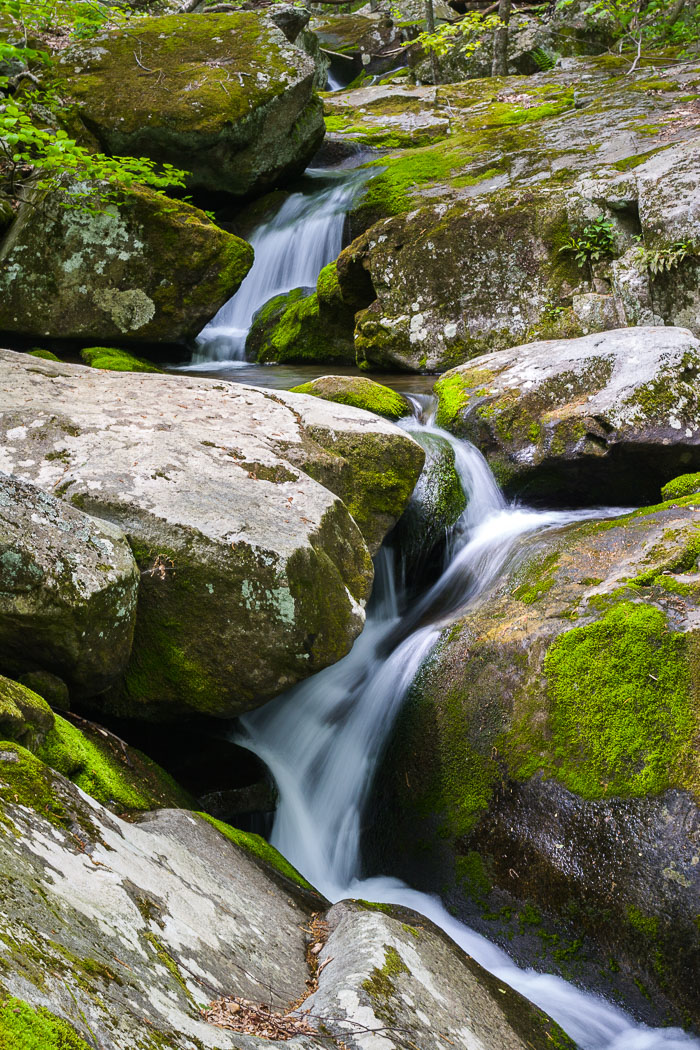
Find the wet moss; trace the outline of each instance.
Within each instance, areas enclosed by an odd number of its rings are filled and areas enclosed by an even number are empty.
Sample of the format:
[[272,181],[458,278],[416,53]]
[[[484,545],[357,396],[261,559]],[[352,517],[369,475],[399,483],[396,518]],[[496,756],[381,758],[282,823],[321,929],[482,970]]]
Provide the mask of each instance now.
[[460,414],[469,404],[472,387],[471,382],[458,372],[447,374],[435,382],[434,391],[438,398],[438,405],[436,419],[438,426],[455,433],[460,425]]
[[24,748],[12,742],[2,742],[0,749],[0,769],[2,773],[0,780],[0,823],[10,827],[11,823],[4,813],[4,805],[22,805],[37,812],[56,827],[69,828],[72,821],[54,788],[54,778],[43,762]]
[[700,473],[687,473],[679,476],[673,479],[661,488],[661,496],[664,501],[670,501],[682,497],[695,494],[700,492]]
[[42,697],[25,686],[0,675],[0,740],[11,740],[31,749],[42,741],[54,722],[54,716],[49,706]]
[[208,822],[230,841],[266,864],[271,866],[287,878],[303,888],[314,891],[314,887],[303,877],[279,851],[259,835],[243,831],[221,821],[206,813],[197,814]]
[[362,983],[362,987],[375,1003],[379,1004],[380,1008],[386,1008],[386,1004],[396,992],[394,979],[403,973],[410,974],[409,970],[395,947],[384,944],[385,961],[381,968],[375,966],[370,976]]
[[50,351],[45,349],[37,349],[29,350],[28,355],[34,357],[41,359],[55,361],[60,361],[60,359],[57,355]]

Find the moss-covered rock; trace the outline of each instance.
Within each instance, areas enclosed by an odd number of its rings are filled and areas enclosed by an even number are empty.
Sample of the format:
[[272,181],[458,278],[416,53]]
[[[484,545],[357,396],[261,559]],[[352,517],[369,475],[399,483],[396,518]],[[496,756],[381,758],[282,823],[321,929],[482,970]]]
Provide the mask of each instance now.
[[[373,576],[371,556],[402,512],[420,472],[424,454],[412,438],[383,418],[316,398],[182,376],[119,373],[54,362],[37,362],[23,354],[3,351],[0,417],[5,462],[84,511],[121,523],[128,532],[130,577],[138,588],[136,627],[119,648],[114,639],[120,606],[103,619],[96,608],[75,647],[79,667],[96,654],[124,672],[108,694],[83,680],[81,695],[96,709],[140,717],[171,719],[188,710],[226,717],[256,706],[346,654],[362,625]],[[37,668],[51,669],[76,689],[81,682],[66,655],[62,665],[49,665],[46,645],[32,656],[18,637],[13,650],[2,649],[3,660],[11,653],[18,673]],[[95,570],[110,577],[97,548]],[[51,506],[64,504],[42,493]],[[133,595],[128,624],[133,628]]]
[[253,251],[247,243],[215,226],[201,211],[185,203],[165,199],[149,189],[134,187],[122,194],[118,202],[86,211],[67,207],[60,191],[49,195],[40,206],[24,205],[0,249],[0,330],[38,338],[94,340],[99,346],[117,343],[178,343],[193,338],[237,289],[252,264]]
[[12,740],[30,749],[39,746],[53,726],[54,717],[49,706],[43,698],[28,688],[0,675],[0,739]]
[[189,187],[241,196],[257,194],[302,171],[321,142],[324,133],[321,102],[313,93],[315,63],[303,50],[291,44],[277,27],[251,10],[232,13],[169,15],[139,22],[136,41],[131,28],[101,34],[60,52],[57,71],[59,89],[73,104],[79,117],[108,154],[145,156],[189,170]]
[[44,1007],[34,1008],[20,999],[4,996],[0,1000],[0,1050],[89,1050],[89,1044],[79,1036],[73,1026]]
[[414,571],[440,543],[444,543],[449,529],[455,524],[466,507],[467,499],[455,466],[455,451],[446,438],[418,430],[413,432],[426,454],[424,467],[404,513],[397,524],[394,534],[396,544],[409,570]]
[[547,966],[626,998],[651,1019],[664,1015],[684,1024],[700,1019],[700,1000],[691,976],[700,963],[700,941],[696,919],[700,880],[694,843],[700,827],[700,762],[696,745],[700,728],[697,618],[699,603],[697,493],[613,519],[572,525],[523,542],[509,569],[470,612],[443,632],[439,645],[417,678],[380,778],[374,851],[400,857],[399,874],[422,886],[441,885],[448,902],[480,930],[509,939],[520,959],[547,958]]
[[355,355],[353,340],[353,319],[340,316],[322,305],[317,294],[301,288],[277,296],[267,302],[256,315],[246,340],[246,356],[262,363],[341,361],[354,363]]
[[52,360],[57,361],[61,359],[57,355],[50,351],[45,349],[38,348],[28,351],[29,355],[35,357],[46,360]]
[[[139,574],[125,535],[113,525],[97,520],[27,482],[0,473],[0,669],[13,676],[41,670],[60,675],[77,697],[95,696],[111,685],[121,675],[129,659],[134,629]],[[70,443],[76,436],[68,431],[49,455],[62,472],[67,469]],[[38,438],[38,427],[32,433]]]
[[159,373],[163,371],[149,361],[135,356],[123,350],[109,347],[92,347],[83,349],[81,353],[82,360],[91,367],[113,371],[140,372],[150,372]]
[[396,421],[412,413],[412,406],[408,399],[401,394],[387,387],[363,377],[335,376],[324,376],[292,388],[290,392],[307,394],[337,403],[350,405]]
[[694,378],[700,366],[700,343],[688,330],[663,326],[622,329],[576,339],[532,343],[480,357],[443,375],[434,386],[439,400],[437,416],[439,424],[477,444],[506,490],[565,505],[608,502],[613,485],[617,503],[656,499],[661,484],[677,473],[679,465],[700,466],[700,447],[697,436],[700,425],[700,410]]

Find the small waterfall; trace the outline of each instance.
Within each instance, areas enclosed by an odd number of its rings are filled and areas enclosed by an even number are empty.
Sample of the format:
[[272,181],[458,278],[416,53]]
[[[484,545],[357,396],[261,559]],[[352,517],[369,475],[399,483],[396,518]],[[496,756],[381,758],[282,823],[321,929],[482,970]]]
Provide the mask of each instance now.
[[249,239],[256,253],[253,265],[237,292],[218,312],[199,335],[191,368],[201,368],[203,364],[241,362],[245,361],[245,342],[255,314],[271,297],[298,287],[313,289],[322,268],[337,257],[341,250],[345,216],[358,187],[368,177],[364,171],[337,168],[332,170],[310,169],[305,173],[313,188],[291,194],[272,218],[258,227]]
[[243,731],[239,741],[259,755],[274,775],[280,795],[271,841],[330,900],[354,897],[405,905],[429,917],[478,962],[550,1014],[584,1050],[698,1050],[700,1042],[676,1029],[653,1029],[637,1023],[601,998],[581,991],[559,977],[517,967],[504,951],[450,916],[437,897],[413,890],[393,877],[360,878],[360,821],[378,759],[412,681],[438,640],[441,629],[456,618],[498,577],[520,536],[585,518],[609,515],[620,511],[539,512],[506,504],[482,455],[470,445],[427,423],[411,420],[404,424],[408,430],[422,426],[452,443],[458,471],[469,502],[448,541],[443,574],[422,598],[406,609],[404,596],[395,589],[391,552],[383,550],[378,557],[375,590],[365,629],[346,658],[242,719]]

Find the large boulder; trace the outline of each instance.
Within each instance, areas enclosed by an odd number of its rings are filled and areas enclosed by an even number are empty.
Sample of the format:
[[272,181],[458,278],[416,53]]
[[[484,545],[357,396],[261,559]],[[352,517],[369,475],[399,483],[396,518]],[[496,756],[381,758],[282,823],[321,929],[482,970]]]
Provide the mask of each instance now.
[[[0,472],[0,670],[14,676],[42,669],[62,678],[76,697],[94,696],[105,691],[124,672],[130,656],[135,625],[139,572],[123,531],[106,521],[99,521],[36,486]],[[11,445],[23,435],[31,443],[32,432],[20,427],[18,431],[5,432],[5,442]],[[58,449],[52,461],[60,471],[68,465],[68,457]]]
[[443,631],[438,646],[416,679],[379,778],[372,847],[379,871],[389,857],[398,858],[398,873],[426,890],[438,886],[450,905],[484,932],[501,938],[519,958],[547,965],[610,994],[620,994],[645,1015],[700,1021],[699,989],[694,977],[700,963],[697,911],[700,876],[697,855],[700,815],[698,672],[700,592],[697,522],[700,496],[691,494],[617,518],[575,524],[528,539],[515,551],[505,573],[469,612]]
[[402,512],[423,465],[423,450],[406,434],[389,422],[350,406],[336,405],[314,398],[186,377],[104,371],[45,361],[2,350],[1,418],[4,467],[96,516],[108,519],[127,533],[142,575],[132,656],[122,685],[99,703],[130,714],[169,717],[187,709],[226,717],[255,706],[346,654],[361,627],[373,577],[371,557]]
[[352,405],[392,420],[412,415],[412,407],[409,399],[398,392],[364,377],[350,376],[336,376],[330,375],[320,377],[293,388],[291,392],[309,394],[335,403]]
[[217,227],[201,211],[185,203],[168,200],[149,189],[134,187],[109,204],[94,202],[91,209],[70,207],[62,192],[51,193],[40,204],[24,205],[0,247],[0,330],[34,338],[78,339],[108,346],[112,343],[182,343],[193,338],[234,293],[252,265],[253,251],[247,243]]
[[688,330],[669,327],[640,327],[612,331],[570,340],[536,342],[482,356],[443,375],[436,383],[439,423],[460,436],[468,438],[483,451],[500,482],[511,492],[566,505],[615,502],[618,506],[655,498],[661,485],[684,468],[691,471],[700,467],[700,407],[696,378],[700,371],[700,343]]
[[330,907],[274,849],[258,837],[181,810],[160,810],[135,823],[119,819],[14,743],[3,743],[0,753],[2,915],[0,919],[0,1029],[9,1047],[31,1045],[85,1050],[97,1044],[115,1050],[157,1045],[178,1050],[232,1050],[244,1047],[326,1049],[330,1042],[356,1050],[368,1047],[368,1028],[375,1045],[391,1050],[414,1046],[437,1050],[445,1041],[497,1050],[574,1046],[556,1025],[524,998],[482,969],[420,915],[404,909],[377,911],[355,902]]
[[[679,64],[664,80],[642,67],[627,77],[624,58],[566,59],[563,68],[525,78],[487,78],[448,86],[392,90],[387,84],[326,97],[329,124],[339,138],[391,149],[391,153],[368,163],[371,176],[349,219],[354,240],[349,249],[366,279],[365,300],[356,306],[355,346],[358,361],[369,369],[442,370],[483,353],[534,340],[571,337],[628,325],[663,323],[684,326],[700,334],[696,204],[699,143],[686,95],[691,68]],[[340,290],[345,292],[347,275],[338,263]],[[599,241],[606,228],[612,235],[606,243]]]
[[143,20],[133,27],[100,34],[60,52],[57,68],[60,90],[73,104],[80,120],[108,154],[144,156],[188,170],[188,184],[191,189],[222,192],[239,197],[257,194],[302,171],[322,141],[324,133],[321,101],[313,94],[315,66],[308,54],[288,41],[282,31],[254,11],[232,13],[169,15]]

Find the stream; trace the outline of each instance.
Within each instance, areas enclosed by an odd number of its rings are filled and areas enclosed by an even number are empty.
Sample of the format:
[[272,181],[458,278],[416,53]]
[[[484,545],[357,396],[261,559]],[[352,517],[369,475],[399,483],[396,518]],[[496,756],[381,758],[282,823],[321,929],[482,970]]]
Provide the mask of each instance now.
[[[463,614],[503,571],[520,538],[577,520],[615,515],[620,509],[597,508],[580,511],[531,510],[505,500],[480,452],[436,427],[433,417],[434,400],[427,396],[435,377],[371,376],[413,396],[415,415],[399,423],[419,440],[434,434],[450,442],[455,452],[457,470],[469,503],[448,536],[440,577],[409,602],[390,548],[377,555],[374,591],[365,627],[347,657],[242,718],[237,740],[258,755],[272,773],[280,795],[270,841],[332,902],[349,897],[407,906],[427,916],[485,968],[542,1008],[585,1050],[700,1050],[700,1041],[677,1028],[651,1028],[635,1021],[618,1007],[551,974],[521,968],[501,949],[451,916],[437,897],[417,891],[390,875],[361,879],[360,835],[365,804],[381,754],[410,685],[445,627]],[[245,338],[255,312],[272,296],[296,287],[314,287],[319,271],[341,251],[345,213],[364,176],[358,170],[309,171],[307,187],[288,197],[276,215],[262,224],[251,238],[257,259],[243,285],[199,336],[197,355],[185,369],[260,386],[288,387],[330,370],[311,366],[259,366],[244,360]],[[331,367],[334,373],[358,374],[357,369]]]

